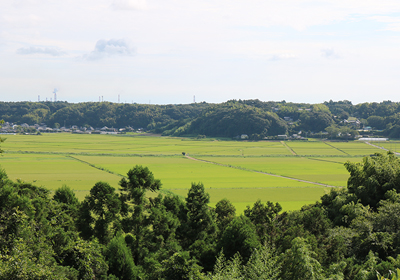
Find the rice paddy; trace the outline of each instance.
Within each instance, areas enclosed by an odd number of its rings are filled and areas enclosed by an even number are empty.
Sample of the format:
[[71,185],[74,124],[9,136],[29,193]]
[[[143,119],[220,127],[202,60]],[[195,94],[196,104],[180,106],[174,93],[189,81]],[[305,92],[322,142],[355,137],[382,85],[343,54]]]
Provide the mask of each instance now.
[[77,193],[78,199],[83,199],[96,182],[105,181],[115,188],[118,188],[118,181],[135,165],[147,166],[163,184],[163,190],[185,197],[192,183],[202,182],[210,196],[212,207],[222,198],[227,198],[236,206],[238,215],[249,205],[253,204],[256,200],[278,202],[288,211],[298,209],[305,204],[316,202],[332,186],[346,186],[348,175],[343,163],[347,161],[362,161],[362,156],[385,151],[362,142],[324,142],[320,141],[300,142],[263,141],[255,142],[233,141],[223,141],[215,139],[205,139],[199,140],[184,138],[126,135],[84,135],[64,134],[22,135],[7,135],[7,140],[0,146],[5,152],[0,159],[0,165],[12,180],[18,179],[54,190],[66,184]]

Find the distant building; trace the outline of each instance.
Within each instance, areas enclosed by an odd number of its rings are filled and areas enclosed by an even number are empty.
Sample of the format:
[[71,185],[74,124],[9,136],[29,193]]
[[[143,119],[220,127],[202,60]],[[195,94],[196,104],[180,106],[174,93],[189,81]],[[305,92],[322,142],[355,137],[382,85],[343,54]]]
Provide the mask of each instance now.
[[389,139],[387,138],[377,138],[367,137],[363,137],[358,139],[361,141],[386,141]]
[[350,117],[347,119],[343,120],[343,123],[346,124],[353,126],[355,128],[359,128],[361,126],[361,122],[356,118],[354,117]]

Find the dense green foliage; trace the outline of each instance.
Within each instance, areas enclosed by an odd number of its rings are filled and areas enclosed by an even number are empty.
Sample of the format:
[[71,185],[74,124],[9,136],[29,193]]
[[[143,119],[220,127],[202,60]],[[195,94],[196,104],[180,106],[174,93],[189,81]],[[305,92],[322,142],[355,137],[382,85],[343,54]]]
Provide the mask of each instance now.
[[390,273],[400,268],[400,160],[390,153],[386,155],[378,154],[364,158],[362,163],[345,163],[350,175],[347,188],[335,189],[321,198],[322,202],[304,206],[301,210],[285,213],[278,203],[256,201],[253,206],[248,206],[243,215],[235,216],[235,209],[229,201],[224,199],[217,203],[215,209],[208,207],[209,197],[202,183],[193,183],[185,200],[173,195],[146,198],[146,191],[160,191],[161,184],[147,167],[134,166],[119,183],[121,188],[118,192],[105,182],[97,182],[83,201],[79,202],[69,188],[65,186],[55,191],[52,197],[47,189],[19,181],[15,182],[8,179],[4,171],[0,171],[0,279],[272,279],[378,279],[397,279],[399,273]]
[[[0,143],[1,143],[5,141],[5,139],[0,137]],[[0,120],[0,127],[1,129],[1,124],[5,123],[4,122],[4,120]],[[0,154],[4,151],[0,149]]]
[[184,134],[201,135],[208,135],[224,137],[231,137],[242,134],[246,134],[252,138],[259,138],[271,135],[286,134],[288,128],[285,122],[274,113],[250,106],[235,102],[228,102],[228,103],[208,108],[197,118],[186,125],[176,130],[173,134],[180,135]]
[[220,104],[199,103],[176,105],[125,104],[105,102],[70,103],[64,102],[0,102],[0,116],[4,121],[19,124],[26,123],[30,125],[44,123],[51,127],[55,127],[76,125],[80,127],[90,126],[100,128],[105,126],[119,128],[130,127],[138,129],[143,128],[149,131],[166,135],[179,136],[183,135],[204,136],[234,137],[246,134],[251,139],[258,139],[268,136],[297,133],[303,131],[309,134],[328,131],[330,138],[353,139],[357,135],[356,130],[370,125],[377,134],[396,138],[400,138],[400,103],[388,101],[377,103],[365,103],[354,105],[349,101],[327,102],[319,104],[288,103],[284,101],[278,102],[264,102],[257,100],[231,100]]

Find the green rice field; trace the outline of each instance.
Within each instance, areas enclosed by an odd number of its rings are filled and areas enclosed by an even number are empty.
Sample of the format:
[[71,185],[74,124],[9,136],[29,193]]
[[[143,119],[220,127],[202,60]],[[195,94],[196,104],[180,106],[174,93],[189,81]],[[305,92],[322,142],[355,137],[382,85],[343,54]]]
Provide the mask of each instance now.
[[386,141],[384,142],[374,142],[370,143],[373,144],[377,146],[379,146],[385,149],[395,152],[399,153],[400,151],[400,141]]
[[91,187],[98,181],[105,181],[115,188],[118,188],[118,181],[122,178],[120,177],[100,170],[81,163],[68,156],[60,155],[34,154],[10,154],[6,153],[1,156],[0,165],[6,172],[9,178],[15,180],[20,180],[34,184],[39,186],[43,186],[49,189],[54,190],[64,185],[67,185],[76,191],[77,198],[82,199],[88,194]]
[[[298,179],[334,186],[346,186],[346,182],[348,177],[348,173],[343,164],[346,160],[342,163],[334,161],[329,161],[324,158],[320,158],[314,157],[310,158],[300,157],[277,157],[259,158],[244,157],[240,158],[226,157],[200,157],[202,159],[227,165],[241,167],[247,170],[253,170]],[[356,158],[359,160],[362,158]]]
[[[84,135],[63,133],[59,134],[27,135],[6,135],[7,140],[0,147],[5,151],[0,158],[0,164],[11,179],[25,181],[54,190],[66,184],[75,191],[79,199],[83,199],[96,182],[105,181],[115,188],[118,188],[118,181],[135,165],[147,166],[163,184],[163,190],[185,197],[192,183],[202,182],[210,196],[212,206],[223,198],[228,198],[236,207],[239,215],[248,205],[253,204],[256,200],[278,202],[288,211],[297,209],[306,204],[315,202],[332,187],[346,186],[348,175],[343,163],[347,161],[360,162],[363,156],[384,151],[362,142],[332,142],[312,141],[308,142],[272,141],[223,141],[216,139],[196,139],[134,135]],[[186,153],[190,157],[183,156],[182,152]]]

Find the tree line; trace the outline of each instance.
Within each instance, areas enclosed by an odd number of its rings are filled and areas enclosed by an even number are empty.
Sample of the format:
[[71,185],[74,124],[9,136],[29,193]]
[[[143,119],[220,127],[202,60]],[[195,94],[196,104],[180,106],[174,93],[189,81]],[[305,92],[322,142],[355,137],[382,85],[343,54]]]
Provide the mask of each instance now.
[[[0,171],[0,279],[208,279],[212,280],[221,279],[361,279],[382,279],[400,267],[400,161],[393,153],[366,156],[361,163],[345,163],[350,175],[347,188],[333,189],[322,197],[320,202],[303,206],[300,211],[283,212],[279,203],[257,201],[239,215],[230,201],[226,199],[219,201],[214,208],[208,207],[209,197],[202,183],[193,183],[185,199],[172,194],[162,194],[162,184],[147,167],[134,166],[119,183],[118,191],[105,182],[97,182],[83,201],[79,201],[70,187],[64,186],[52,193],[47,189],[17,180],[9,180],[5,171]],[[154,192],[158,195],[149,198],[146,192]]]
[[[363,103],[354,105],[349,101],[331,101],[320,104],[292,103],[283,101],[277,102],[263,102],[259,100],[231,100],[220,104],[200,103],[173,105],[128,104],[104,102],[70,103],[64,102],[0,102],[0,119],[17,124],[26,123],[30,125],[44,123],[51,127],[76,125],[82,127],[86,126],[124,128],[124,127],[143,128],[151,132],[174,136],[203,135],[215,137],[233,137],[246,133],[252,140],[282,134],[293,134],[302,131],[309,135],[321,132],[329,132],[331,138],[341,138],[352,139],[357,135],[356,130],[369,125],[378,135],[396,138],[400,138],[400,103],[396,102],[386,101],[379,103]],[[360,121],[356,124],[350,121],[353,117]]]

